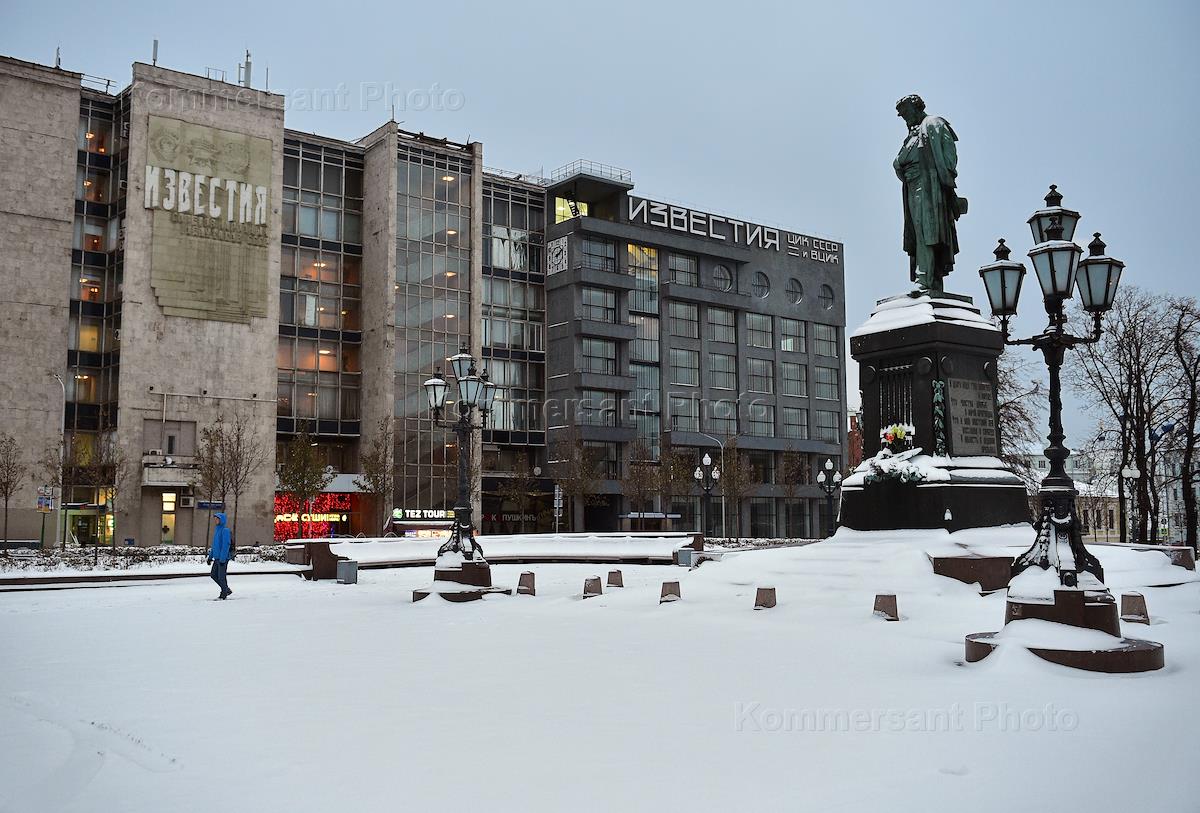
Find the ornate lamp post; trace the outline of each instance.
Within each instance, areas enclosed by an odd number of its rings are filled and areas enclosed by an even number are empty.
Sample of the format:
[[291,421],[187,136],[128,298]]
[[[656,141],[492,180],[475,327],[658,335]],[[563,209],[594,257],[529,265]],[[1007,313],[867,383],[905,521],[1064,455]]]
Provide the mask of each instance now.
[[701,461],[701,465],[694,470],[693,476],[704,492],[702,507],[701,531],[707,535],[709,524],[709,519],[711,515],[711,492],[720,480],[721,472],[720,468],[714,465],[709,453],[705,453]]
[[816,479],[817,483],[826,494],[827,508],[827,516],[825,534],[826,538],[832,536],[836,523],[834,509],[834,497],[840,488],[842,479],[841,471],[834,471],[834,464],[832,459],[827,459],[823,471],[818,472]]
[[[995,317],[999,318],[1006,345],[1028,345],[1042,353],[1049,371],[1049,445],[1045,452],[1051,466],[1039,489],[1039,512],[1036,543],[1014,562],[1013,577],[1032,566],[1057,569],[1061,585],[1075,588],[1082,573],[1091,574],[1102,590],[1103,572],[1100,563],[1083,546],[1075,502],[1077,492],[1064,464],[1071,452],[1064,444],[1060,374],[1066,349],[1098,341],[1102,333],[1101,318],[1112,307],[1124,264],[1106,255],[1105,246],[1098,231],[1089,245],[1089,256],[1081,260],[1082,249],[1071,240],[1080,214],[1060,207],[1062,197],[1053,185],[1045,199],[1048,207],[1034,213],[1029,222],[1036,246],[1028,253],[1035,270],[1049,321],[1043,332],[1027,339],[1010,339],[1008,322],[1015,314],[1026,267],[1009,259],[1010,250],[1001,238],[995,252],[996,261],[979,269]],[[1068,333],[1065,306],[1077,289],[1083,309],[1094,316],[1091,334],[1081,337]]]
[[[452,428],[456,435],[458,452],[458,491],[454,512],[454,523],[449,540],[439,548],[437,565],[435,569],[435,582],[451,582],[483,589],[454,594],[440,593],[445,597],[459,596],[458,600],[473,598],[492,590],[490,571],[481,547],[474,539],[470,498],[470,454],[473,433],[484,428],[492,408],[496,387],[485,372],[478,374],[475,360],[464,345],[450,361],[457,388],[457,419],[443,422],[442,414],[450,386],[439,369],[423,384],[436,425]],[[416,591],[414,598],[423,598],[430,591]],[[472,415],[478,409],[481,421],[476,425]]]

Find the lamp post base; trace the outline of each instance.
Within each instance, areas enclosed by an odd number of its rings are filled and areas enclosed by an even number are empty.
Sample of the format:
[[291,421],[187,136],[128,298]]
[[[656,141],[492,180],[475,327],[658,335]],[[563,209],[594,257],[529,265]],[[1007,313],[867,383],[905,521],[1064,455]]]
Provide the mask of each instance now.
[[447,554],[439,557],[435,566],[434,583],[428,587],[414,590],[413,601],[419,601],[433,594],[440,595],[443,599],[454,602],[465,602],[479,599],[488,594],[512,595],[512,589],[493,585],[489,563],[482,559],[466,560],[455,554]]
[[[967,663],[981,661],[1006,642],[1020,646],[1042,659],[1069,667],[1104,673],[1131,673],[1157,670],[1165,666],[1164,647],[1156,642],[1122,637],[1117,605],[1108,590],[1101,585],[1098,589],[1069,588],[1053,589],[1053,598],[1013,596],[1011,587],[1005,614],[1006,631],[978,633],[965,636],[965,654]],[[1022,624],[1048,622],[1047,626],[1037,626],[1028,634],[1019,633],[1009,641],[1006,632]]]

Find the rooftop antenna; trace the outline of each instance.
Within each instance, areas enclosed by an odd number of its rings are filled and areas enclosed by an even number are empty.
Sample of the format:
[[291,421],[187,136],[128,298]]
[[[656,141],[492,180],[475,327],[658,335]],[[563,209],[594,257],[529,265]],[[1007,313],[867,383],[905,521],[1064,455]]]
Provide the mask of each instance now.
[[55,63],[55,69],[61,69],[61,46],[56,47]]
[[245,63],[239,65],[239,79],[241,84],[247,88],[251,87],[251,72],[252,66],[250,53],[247,49]]
[[265,79],[264,90],[269,91],[269,64],[265,68]]
[[153,38],[152,55],[152,65],[157,67],[158,55],[159,41],[156,37],[154,40]]

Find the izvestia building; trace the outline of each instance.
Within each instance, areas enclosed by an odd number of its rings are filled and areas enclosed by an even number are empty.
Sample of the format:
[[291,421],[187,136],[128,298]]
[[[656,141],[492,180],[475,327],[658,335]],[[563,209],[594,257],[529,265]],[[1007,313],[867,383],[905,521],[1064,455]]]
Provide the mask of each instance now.
[[[44,515],[36,510],[39,486],[53,485],[42,462],[64,448],[65,533],[83,542],[200,543],[209,515],[197,490],[196,452],[205,427],[240,421],[265,454],[237,509],[240,545],[296,535],[302,509],[276,493],[275,463],[284,443],[305,428],[337,476],[309,513],[309,533],[380,533],[355,482],[361,454],[381,437],[394,448],[394,508],[404,517],[435,514],[455,504],[454,435],[432,425],[421,383],[464,345],[499,384],[496,410],[475,451],[482,532],[548,529],[556,460],[570,444],[586,446],[601,463],[601,475],[586,511],[587,529],[614,529],[629,522],[630,502],[620,486],[634,455],[656,459],[666,447],[697,458],[734,439],[755,472],[737,515],[741,534],[804,536],[820,532],[820,491],[776,485],[785,454],[841,463],[845,438],[843,244],[638,196],[628,171],[577,161],[545,179],[485,169],[482,143],[458,144],[400,130],[390,121],[354,143],[286,130],[281,95],[136,62],[128,88],[112,94],[77,73],[0,57],[4,184],[0,192],[0,232],[9,316],[1,330],[0,429],[19,439],[31,472],[10,505],[10,538],[38,539]],[[698,525],[698,491],[653,504],[653,514],[678,514],[676,528]],[[513,499],[502,485],[519,475],[533,476],[532,500]],[[46,540],[52,544],[55,514],[48,514]]]

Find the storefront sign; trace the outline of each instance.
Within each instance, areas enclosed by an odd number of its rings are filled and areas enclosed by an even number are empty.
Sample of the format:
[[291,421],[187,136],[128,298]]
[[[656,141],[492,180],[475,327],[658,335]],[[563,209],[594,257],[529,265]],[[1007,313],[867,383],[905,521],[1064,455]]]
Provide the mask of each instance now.
[[790,256],[836,265],[840,262],[841,245],[835,242],[780,230],[725,216],[708,213],[684,207],[628,196],[628,222],[655,227],[725,242],[729,244],[776,251],[785,251]]
[[404,521],[429,520],[454,520],[454,513],[453,509],[407,509],[397,508],[393,510],[393,520]]

